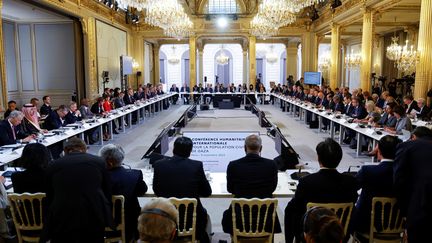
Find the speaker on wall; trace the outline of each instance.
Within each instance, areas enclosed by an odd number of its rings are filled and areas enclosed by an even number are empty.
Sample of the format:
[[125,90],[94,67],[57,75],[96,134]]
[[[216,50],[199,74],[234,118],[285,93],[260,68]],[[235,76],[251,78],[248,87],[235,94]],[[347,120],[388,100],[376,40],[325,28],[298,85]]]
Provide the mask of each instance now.
[[139,76],[143,75],[142,74],[142,72],[141,71],[137,71],[136,75]]

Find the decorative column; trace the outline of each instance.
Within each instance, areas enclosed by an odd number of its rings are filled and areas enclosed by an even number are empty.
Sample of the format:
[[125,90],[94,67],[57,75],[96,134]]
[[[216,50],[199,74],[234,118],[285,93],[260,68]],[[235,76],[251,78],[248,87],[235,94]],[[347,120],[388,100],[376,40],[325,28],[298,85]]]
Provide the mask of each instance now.
[[189,56],[190,60],[189,61],[190,65],[189,69],[190,83],[190,88],[191,92],[193,88],[196,84],[196,38],[195,36],[191,36],[190,38],[189,36]]
[[254,36],[250,36],[249,39],[249,85],[252,84],[255,88],[256,82],[256,37]]
[[247,84],[247,80],[248,74],[247,75],[248,69],[248,51],[244,49],[243,50],[243,79],[243,84]]
[[198,83],[202,83],[204,87],[203,70],[203,48],[199,48],[198,51],[199,68]]
[[293,75],[295,81],[296,79],[297,81],[297,64],[298,66],[297,59],[298,47],[298,43],[294,42],[295,43],[288,43],[286,49],[286,71],[287,77],[288,79],[289,75]]
[[86,73],[85,71],[85,75],[86,83],[85,81],[86,91],[86,97],[91,100],[95,99],[99,96],[98,85],[98,76],[96,66],[96,51],[97,53],[96,40],[95,19],[92,17],[85,17],[80,20],[82,25],[83,32],[84,46],[83,44],[84,52],[84,62]]
[[431,71],[432,63],[432,0],[421,0],[421,7],[420,22],[418,40],[418,51],[420,56],[419,61],[416,67],[416,76],[414,90],[414,95],[415,99],[422,98],[426,98],[427,91],[432,88],[432,69]]
[[371,10],[366,8],[363,15],[362,42],[362,58],[360,78],[360,86],[363,91],[370,91],[371,89],[372,58],[373,38],[374,31],[373,14]]
[[156,85],[160,83],[160,60],[159,56],[160,46],[159,44],[153,44],[153,61],[154,73],[153,71],[154,77],[154,85]]
[[330,78],[330,86],[333,90],[338,87],[338,85],[340,77],[339,61],[340,53],[340,26],[334,23],[332,24],[331,33],[331,57]]
[[0,110],[4,110],[6,109],[7,99],[7,86],[6,73],[6,69],[4,45],[3,29],[2,12],[3,2],[4,1],[0,0],[0,84],[1,82],[0,89],[2,97],[0,100]]
[[[317,44],[318,42],[316,34],[310,31],[302,35],[302,72],[313,72],[317,71],[318,55],[318,48]],[[301,76],[303,76],[302,73]]]

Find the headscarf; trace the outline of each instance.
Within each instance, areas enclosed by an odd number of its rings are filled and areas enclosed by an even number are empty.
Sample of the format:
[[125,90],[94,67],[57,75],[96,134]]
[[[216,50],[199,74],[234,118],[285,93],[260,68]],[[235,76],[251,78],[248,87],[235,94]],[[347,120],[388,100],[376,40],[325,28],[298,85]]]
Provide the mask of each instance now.
[[37,109],[34,105],[30,104],[25,104],[22,109],[22,111],[26,119],[34,126],[38,129],[40,130],[40,127],[39,122]]

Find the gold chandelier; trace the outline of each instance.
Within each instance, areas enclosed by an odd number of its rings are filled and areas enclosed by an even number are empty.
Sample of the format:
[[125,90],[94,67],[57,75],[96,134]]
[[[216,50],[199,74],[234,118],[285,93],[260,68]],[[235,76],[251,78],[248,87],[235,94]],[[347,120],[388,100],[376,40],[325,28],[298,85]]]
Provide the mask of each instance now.
[[395,36],[390,39],[392,39],[392,43],[391,45],[387,47],[386,56],[389,60],[393,61],[397,61],[402,50],[402,48],[398,43],[399,38]]
[[229,57],[225,54],[223,45],[222,45],[220,50],[220,54],[216,57],[216,63],[220,65],[225,65],[229,63]]
[[361,54],[357,53],[355,55],[353,50],[351,50],[351,54],[347,54],[347,56],[345,58],[345,64],[348,69],[351,69],[359,67],[361,65],[362,59]]
[[419,60],[419,56],[413,45],[412,44],[410,48],[408,48],[408,40],[406,40],[406,44],[405,45],[397,56],[398,57],[396,61],[397,63],[397,69],[405,73],[411,73],[415,72],[415,69],[417,64]]
[[323,72],[325,72],[329,70],[331,66],[331,56],[329,52],[326,52],[319,60],[318,68]]
[[174,65],[178,64],[180,61],[180,60],[177,54],[176,53],[176,47],[174,45],[170,48],[172,48],[172,52],[170,56],[168,56],[168,62]]
[[269,52],[266,53],[266,61],[271,64],[273,64],[277,62],[279,58],[278,57],[274,51],[274,46],[272,45],[268,48],[270,49]]
[[164,34],[167,36],[179,39],[193,35],[193,24],[191,20],[189,18],[186,13],[182,13],[183,17],[178,20],[167,28],[164,28]]
[[265,40],[269,37],[274,36],[278,34],[278,27],[271,25],[264,17],[259,14],[257,14],[253,19],[250,24],[251,24],[251,34]]

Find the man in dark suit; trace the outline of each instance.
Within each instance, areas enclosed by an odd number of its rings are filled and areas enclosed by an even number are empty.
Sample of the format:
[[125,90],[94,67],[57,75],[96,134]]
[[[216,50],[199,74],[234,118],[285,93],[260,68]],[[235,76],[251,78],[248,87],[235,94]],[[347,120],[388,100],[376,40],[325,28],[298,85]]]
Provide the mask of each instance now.
[[69,104],[69,111],[65,117],[65,124],[72,124],[82,120],[82,116],[80,111],[77,106],[77,103],[73,101],[72,100]]
[[[177,86],[176,88],[176,84],[173,84],[169,91],[171,92],[169,93],[178,93],[180,92],[178,88]],[[172,96],[172,101],[174,105],[177,103],[179,96],[178,94],[174,94],[176,95]]]
[[51,243],[62,242],[89,242],[104,242],[104,230],[106,226],[112,226],[111,201],[111,196],[109,178],[105,163],[102,158],[86,153],[86,143],[75,137],[67,141],[64,148],[65,156],[53,162],[51,166],[47,168],[47,191],[48,213],[44,227],[44,232],[46,232],[46,240],[51,239]]
[[357,199],[357,183],[354,177],[347,175],[340,174],[336,169],[340,162],[343,154],[340,145],[332,139],[330,137],[317,145],[316,150],[318,157],[318,161],[321,168],[319,172],[300,178],[295,194],[285,209],[285,241],[291,243],[295,236],[297,241],[303,240],[302,227],[302,218],[306,211],[307,203],[311,202],[316,203],[347,203],[351,202],[355,203]]
[[426,105],[426,103],[425,99],[421,98],[419,98],[417,102],[418,106],[418,108],[416,112],[416,116],[417,118],[422,120],[426,118],[431,109]]
[[140,206],[138,201],[138,197],[143,196],[148,189],[146,184],[143,180],[143,175],[140,170],[130,169],[125,169],[122,165],[125,156],[125,152],[121,146],[112,144],[107,144],[100,149],[99,154],[104,160],[106,162],[111,182],[111,189],[112,195],[123,195],[125,198],[125,205],[124,203],[125,216],[126,242],[139,240],[137,228],[137,219],[140,213]]
[[[397,145],[402,142],[397,136],[386,135],[378,141],[378,150],[377,154],[380,164],[376,165],[367,165],[362,167],[356,176],[357,181],[359,186],[362,190],[357,202],[356,207],[353,213],[353,225],[354,231],[368,234],[370,229],[370,222],[372,201],[373,197],[394,197],[393,186],[393,164],[396,152]],[[378,222],[375,227],[380,227],[380,222]]]
[[[357,97],[352,97],[351,99],[351,103],[352,109],[351,113],[347,115],[355,119],[360,120],[364,119],[367,115],[367,112],[363,105],[361,103],[359,98]],[[352,143],[351,142],[351,141],[356,135],[356,133],[354,130],[346,128],[346,137],[344,140],[345,143],[351,144],[351,146],[355,146],[354,140]]]
[[8,103],[8,108],[4,113],[3,115],[4,119],[8,118],[8,117],[12,111],[19,110],[16,107],[16,101],[12,100],[11,99]]
[[68,113],[69,111],[67,107],[63,105],[60,105],[59,108],[51,112],[48,116],[45,121],[45,126],[47,130],[59,129],[61,127],[66,125],[65,117]]
[[[278,171],[276,163],[272,160],[267,159],[260,156],[262,148],[262,143],[261,138],[257,135],[249,135],[245,140],[244,148],[247,156],[230,162],[227,169],[227,191],[233,194],[235,198],[272,198],[278,182]],[[233,234],[232,210],[230,206],[229,209],[224,212],[222,222],[223,229],[225,233]],[[275,233],[280,233],[281,231],[278,219],[276,219],[275,226]],[[266,223],[271,226],[271,222],[270,220]],[[238,212],[237,216],[240,216],[240,212]]]
[[43,103],[40,109],[40,112],[41,116],[46,116],[50,114],[52,110],[51,104],[51,100],[50,96],[44,96],[43,99]]
[[125,94],[124,98],[123,98],[126,105],[134,104],[136,100],[135,100],[133,92],[133,90],[134,89],[130,88],[127,90],[127,94]]
[[180,137],[175,140],[173,151],[174,156],[170,158],[160,160],[153,164],[154,169],[153,188],[155,194],[160,197],[196,198],[198,202],[197,209],[197,222],[196,220],[197,239],[205,243],[209,242],[209,238],[205,230],[207,223],[207,213],[205,209],[202,205],[199,199],[201,197],[207,197],[211,195],[212,191],[209,183],[206,178],[203,168],[202,162],[188,159],[192,150],[193,144],[192,140],[187,137]]
[[401,208],[402,214],[407,216],[407,222],[406,226],[408,235],[408,241],[411,243],[425,242],[425,239],[430,239],[430,229],[432,229],[432,224],[431,220],[432,214],[432,165],[430,157],[432,149],[432,136],[430,131],[422,136],[413,136],[413,140],[398,145],[393,169],[394,187]]
[[405,111],[406,114],[410,114],[412,110],[419,110],[419,108],[417,102],[418,101],[415,101],[412,95],[405,95],[403,99]]
[[35,136],[34,135],[30,135],[24,138],[23,134],[22,134],[18,132],[18,127],[21,123],[21,122],[24,118],[24,114],[20,111],[13,110],[9,115],[8,118],[0,122],[0,146],[12,144],[16,144],[18,142],[27,142],[31,141]]
[[[190,103],[189,98],[190,100],[190,95],[188,94],[182,94],[181,96],[184,101],[185,104],[189,104]],[[190,89],[187,85],[186,82],[182,88],[181,86],[180,92],[190,93]]]

